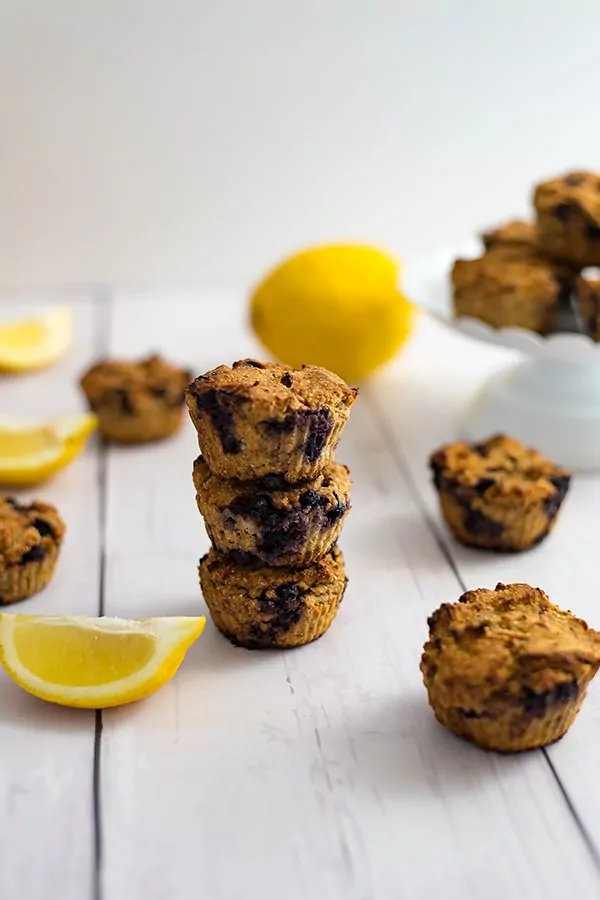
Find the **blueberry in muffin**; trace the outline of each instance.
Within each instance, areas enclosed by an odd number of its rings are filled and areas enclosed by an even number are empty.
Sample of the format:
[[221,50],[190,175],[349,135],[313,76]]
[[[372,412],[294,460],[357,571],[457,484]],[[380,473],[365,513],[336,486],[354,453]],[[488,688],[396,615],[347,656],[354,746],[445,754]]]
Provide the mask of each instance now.
[[341,551],[335,546],[323,557],[310,565],[300,569],[285,567],[255,567],[236,563],[212,549],[199,563],[200,585],[215,626],[233,643],[249,649],[289,648],[307,644],[323,635],[335,617],[347,583]]
[[249,482],[222,479],[212,474],[203,457],[198,457],[194,464],[193,477],[199,509],[214,547],[221,553],[228,554],[233,561],[278,566],[299,567],[308,565],[328,552],[338,539],[350,506],[350,476],[347,467],[334,462],[311,480],[290,485],[279,475],[268,475],[259,481]]
[[570,473],[544,457],[538,452],[505,435],[496,435],[480,443],[455,442],[445,445],[432,454],[429,461],[443,516],[454,537],[467,546],[507,552],[527,550],[541,543],[554,527],[570,483]]
[[186,392],[186,400],[192,421],[197,431],[200,450],[211,471],[224,479],[254,480],[271,475],[281,475],[290,483],[312,478],[329,465],[343,428],[348,420],[357,392],[336,375],[323,368],[312,366],[295,369],[278,364],[246,359],[234,363],[232,367],[221,366],[195,379]]
[[65,526],[55,507],[38,500],[23,504],[10,497],[0,497],[0,605],[8,604],[25,599],[42,590],[51,581],[65,532]]
[[600,175],[587,171],[576,171],[541,183],[534,190],[534,204],[537,216],[537,235],[539,244],[543,251],[554,258],[566,261],[577,269],[590,265],[600,265]]
[[600,633],[588,628],[585,622],[555,605],[541,589],[525,584],[498,584],[494,590],[481,589],[468,591],[455,603],[442,605],[428,620],[429,638],[424,647],[420,666],[431,707],[438,721],[458,736],[472,741],[483,748],[504,752],[514,752],[542,747],[561,738],[572,724],[585,698],[587,687],[600,666]]
[[106,359],[96,364],[85,373],[81,380],[81,385],[91,410],[98,416],[100,434],[107,440],[119,443],[143,443],[161,440],[173,435],[182,425],[184,410],[184,391],[190,380],[190,373],[167,362],[158,354],[136,361]]

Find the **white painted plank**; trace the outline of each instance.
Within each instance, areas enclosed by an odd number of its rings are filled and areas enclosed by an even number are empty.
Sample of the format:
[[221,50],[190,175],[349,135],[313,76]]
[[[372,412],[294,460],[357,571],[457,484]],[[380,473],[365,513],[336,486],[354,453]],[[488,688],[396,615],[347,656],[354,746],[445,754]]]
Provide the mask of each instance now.
[[[482,883],[488,900],[521,896],[557,900],[569,891],[585,899],[599,896],[600,878],[542,753],[505,758],[481,752],[438,729],[427,706],[418,666],[429,611],[461,591],[384,443],[364,397],[356,407],[338,454],[354,474],[353,508],[342,539],[351,581],[333,629],[316,644],[288,653],[253,653],[231,647],[209,624],[173,682],[144,703],[104,713],[102,748],[102,794],[105,900],[197,900],[281,900],[395,900],[399,898],[480,897]],[[202,610],[195,563],[208,544],[194,504],[191,469],[197,446],[190,426],[172,442],[152,447],[109,451],[106,614],[133,615],[189,613]],[[240,325],[240,306],[217,298],[135,297],[122,295],[113,314],[113,352],[135,355],[157,346],[175,360],[193,362],[197,371],[258,351]]]
[[[64,900],[83,900],[91,895],[93,864],[93,823],[92,780],[94,732],[94,713],[71,711],[40,702],[17,688],[7,676],[0,672],[0,894],[4,900],[46,900],[53,889]],[[36,597],[7,609],[12,612],[51,614],[75,613],[97,615],[99,598],[99,525],[98,454],[94,441],[85,454],[51,482],[25,494],[55,503],[67,524],[67,534],[54,579],[45,591]],[[76,340],[66,359],[40,373],[0,378],[0,414],[35,418],[83,410],[84,405],[77,386],[78,377],[95,353],[97,342],[96,317],[90,296],[72,297],[76,318]],[[0,306],[1,316],[13,317],[51,302],[41,297],[30,300],[21,295],[17,298],[1,297]]]
[[[447,547],[467,588],[492,587],[498,582],[522,581],[544,588],[555,602],[586,619],[592,627],[600,628],[600,610],[597,561],[598,549],[598,511],[600,507],[600,475],[587,474],[575,476],[556,529],[541,546],[525,554],[490,554],[465,548],[453,541],[442,522],[427,467],[427,456],[438,444],[457,438],[456,423],[461,410],[480,384],[482,372],[490,374],[506,364],[513,356],[456,336],[425,320],[422,325],[423,339],[416,341],[399,363],[385,372],[371,391],[371,395],[387,425],[431,520]],[[600,856],[600,785],[597,778],[597,747],[600,740],[600,677],[590,687],[587,698],[576,722],[565,738],[548,749],[549,757]]]

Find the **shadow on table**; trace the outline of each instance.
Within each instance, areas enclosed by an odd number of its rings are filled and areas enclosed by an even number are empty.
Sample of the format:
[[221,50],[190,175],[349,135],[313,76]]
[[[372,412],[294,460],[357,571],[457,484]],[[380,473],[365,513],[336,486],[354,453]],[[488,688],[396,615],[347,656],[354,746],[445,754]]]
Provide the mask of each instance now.
[[207,675],[214,675],[221,671],[225,672],[229,676],[236,672],[241,676],[250,669],[255,669],[267,665],[272,666],[274,659],[280,660],[283,652],[288,656],[303,648],[299,648],[283,651],[274,649],[250,650],[235,646],[218,631],[206,611],[207,621],[204,632],[187,654],[185,665]]
[[0,732],[5,728],[33,731],[37,733],[46,731],[59,732],[63,731],[76,732],[88,732],[94,728],[95,711],[91,710],[70,709],[38,699],[20,688],[2,673],[0,681]]
[[340,755],[347,755],[347,747],[350,743],[355,763],[352,773],[357,785],[363,778],[366,785],[375,783],[379,791],[396,795],[417,794],[420,798],[459,795],[485,790],[485,783],[492,781],[497,782],[499,775],[516,775],[535,762],[536,753],[506,755],[485,751],[456,737],[436,721],[430,708],[424,691],[410,691],[396,698],[389,698],[370,711],[363,712],[355,721],[346,722],[343,732],[337,734],[332,730],[325,742],[334,752],[337,743]]

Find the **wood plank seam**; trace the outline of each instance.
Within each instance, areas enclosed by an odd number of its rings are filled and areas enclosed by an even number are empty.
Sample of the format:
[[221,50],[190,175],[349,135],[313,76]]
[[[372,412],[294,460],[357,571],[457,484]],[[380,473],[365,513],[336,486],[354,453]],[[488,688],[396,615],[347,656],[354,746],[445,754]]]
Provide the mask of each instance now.
[[[102,731],[103,727],[102,710],[97,710],[95,717],[94,752],[93,761],[94,868],[93,875],[93,900],[102,900],[103,892],[102,865],[103,861],[103,844],[101,790],[102,756]],[[106,563],[107,480],[108,468],[108,444],[100,438],[98,454],[99,522],[100,548],[98,616],[104,616],[104,606]],[[97,358],[107,354],[109,347],[111,313],[113,301],[113,293],[109,287],[103,285],[97,287],[94,293],[96,329],[97,328],[95,351]]]
[[[430,513],[415,482],[411,469],[393,430],[389,425],[385,413],[380,407],[376,392],[363,389],[369,400],[369,408],[382,437],[388,446],[391,456],[404,480],[411,495],[421,511],[427,526],[456,577],[462,592],[466,591],[467,587],[454,558],[448,539]],[[548,766],[583,842],[595,866],[600,874],[600,852],[577,810],[575,805],[550,758],[546,748],[542,748],[541,752]]]

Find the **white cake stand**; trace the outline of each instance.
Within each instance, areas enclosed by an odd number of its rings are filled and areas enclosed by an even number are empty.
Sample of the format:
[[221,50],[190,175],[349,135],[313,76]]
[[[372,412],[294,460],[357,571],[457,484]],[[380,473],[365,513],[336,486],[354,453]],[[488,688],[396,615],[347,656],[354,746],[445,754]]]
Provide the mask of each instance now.
[[546,337],[521,328],[494,329],[478,320],[467,318],[454,319],[450,286],[450,270],[454,259],[474,257],[481,254],[479,244],[443,250],[407,266],[402,279],[402,287],[407,296],[423,309],[456,330],[485,342],[521,351],[524,359],[489,379],[465,413],[462,422],[463,435],[470,440],[480,440],[494,433],[505,432],[538,449],[564,466],[578,470],[600,469],[600,346],[584,335],[565,331]]

